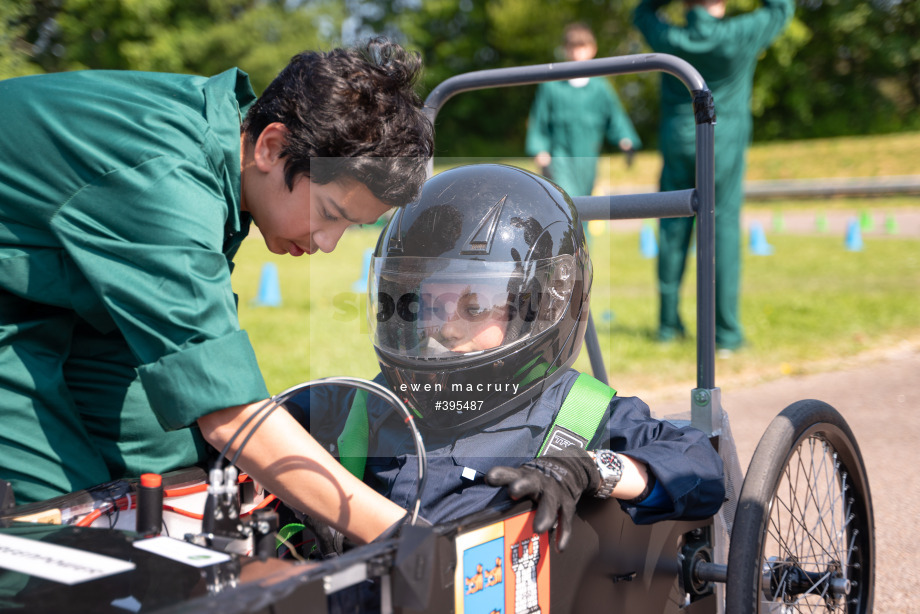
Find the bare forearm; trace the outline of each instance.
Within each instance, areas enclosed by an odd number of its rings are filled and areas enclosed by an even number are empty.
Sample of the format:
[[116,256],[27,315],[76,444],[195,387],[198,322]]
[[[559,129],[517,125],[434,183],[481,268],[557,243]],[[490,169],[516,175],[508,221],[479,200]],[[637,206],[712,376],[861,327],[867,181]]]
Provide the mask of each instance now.
[[[330,524],[355,541],[367,543],[401,518],[405,510],[381,496],[352,475],[285,411],[276,409],[265,421],[246,444],[237,465],[288,505]],[[224,409],[200,418],[198,423],[206,440],[220,450],[237,429],[262,403]],[[251,423],[230,449],[233,454],[251,427]]]
[[648,482],[648,471],[646,465],[622,454],[618,454],[622,462],[622,475],[620,480],[612,492],[612,496],[618,499],[629,500],[636,498],[644,491]]

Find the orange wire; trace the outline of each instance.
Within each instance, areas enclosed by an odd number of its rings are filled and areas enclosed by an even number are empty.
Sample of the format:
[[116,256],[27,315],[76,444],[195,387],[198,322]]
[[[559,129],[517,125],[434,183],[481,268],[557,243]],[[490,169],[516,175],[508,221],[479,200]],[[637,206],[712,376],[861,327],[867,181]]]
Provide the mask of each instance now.
[[177,497],[204,491],[207,489],[207,484],[203,483],[181,488],[169,489],[164,490],[164,497]]
[[204,515],[186,511],[182,509],[167,505],[163,505],[163,510],[168,511],[181,515],[195,519],[202,519]]
[[[176,497],[206,491],[208,484],[206,483],[199,484],[196,484],[180,488],[168,489],[164,489],[164,497]],[[242,483],[250,479],[248,475],[242,472],[238,477],[238,483]]]
[[99,509],[95,509],[85,516],[79,519],[75,524],[80,527],[88,527],[92,525],[92,523],[102,515],[102,511]]
[[276,500],[276,496],[272,494],[268,494],[262,501],[247,512],[241,515],[250,514],[256,510],[261,509],[265,507],[270,503]]
[[[202,519],[203,515],[188,511],[168,505],[164,505],[162,509],[195,519]],[[255,510],[263,508],[276,499],[276,496],[270,494],[257,505],[250,510],[240,515],[245,516],[252,513]]]

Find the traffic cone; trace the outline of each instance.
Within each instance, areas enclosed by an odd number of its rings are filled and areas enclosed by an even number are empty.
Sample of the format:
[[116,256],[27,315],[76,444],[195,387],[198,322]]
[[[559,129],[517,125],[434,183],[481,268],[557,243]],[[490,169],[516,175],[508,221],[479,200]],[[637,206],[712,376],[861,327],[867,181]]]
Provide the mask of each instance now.
[[785,223],[782,211],[778,210],[774,212],[773,219],[773,228],[775,233],[781,233],[785,231]]
[[846,249],[849,251],[861,251],[863,248],[863,242],[861,234],[861,229],[859,221],[855,218],[854,218],[849,221],[846,234],[845,243]]
[[874,219],[870,212],[866,210],[861,210],[859,222],[860,224],[860,229],[865,232],[871,232],[874,228]]
[[363,253],[362,274],[357,281],[352,284],[352,290],[357,293],[363,293],[368,291],[368,279],[371,260],[374,252],[374,248],[366,248]]
[[898,226],[897,221],[894,215],[889,213],[886,217],[885,224],[887,234],[893,235],[898,234]]
[[263,265],[261,273],[258,293],[254,303],[261,306],[275,307],[281,305],[281,295],[277,268],[274,263],[267,263]]
[[754,255],[762,256],[771,255],[774,251],[772,246],[767,241],[762,227],[759,222],[752,222],[750,229],[750,239],[749,246],[750,252]]
[[640,233],[640,252],[644,258],[655,258],[658,254],[658,246],[654,232],[651,226],[643,223]]
[[820,233],[826,233],[828,229],[828,223],[826,215],[823,211],[816,216],[816,220],[815,222],[816,226],[816,230]]

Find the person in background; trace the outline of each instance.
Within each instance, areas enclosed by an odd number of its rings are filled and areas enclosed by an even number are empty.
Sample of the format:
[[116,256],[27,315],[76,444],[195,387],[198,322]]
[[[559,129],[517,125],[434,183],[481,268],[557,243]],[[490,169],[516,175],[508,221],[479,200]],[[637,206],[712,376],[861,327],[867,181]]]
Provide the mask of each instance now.
[[[0,401],[0,478],[11,483],[18,504],[40,501],[109,481],[208,463],[210,448],[236,450],[249,429],[246,422],[269,396],[247,333],[240,328],[231,278],[234,255],[254,223],[270,252],[295,256],[332,251],[348,225],[374,223],[385,211],[413,200],[424,180],[433,148],[433,132],[414,87],[422,68],[419,58],[385,39],[372,39],[354,47],[298,54],[257,99],[245,74],[234,68],[212,77],[120,71],[85,71],[24,77],[0,82]],[[258,428],[238,459],[240,468],[293,508],[312,513],[359,542],[369,542],[407,514],[345,471],[286,411],[274,411]]]
[[[641,148],[641,141],[610,82],[604,78],[579,78],[570,80],[544,82],[539,85],[530,112],[527,127],[525,150],[528,155],[533,156],[537,167],[571,196],[589,196],[594,188],[599,154],[605,139],[627,154],[627,163],[631,163],[634,152]],[[583,23],[574,23],[565,28],[563,38],[565,58],[570,61],[581,61],[593,59],[598,51],[593,32]]]
[[[634,22],[654,52],[671,54],[686,60],[698,70],[713,94],[716,116],[715,135],[716,343],[723,357],[741,347],[745,341],[739,314],[740,252],[740,216],[747,151],[752,135],[751,97],[753,78],[758,57],[784,29],[794,13],[794,0],[763,0],[763,6],[749,13],[728,17],[724,0],[685,0],[686,25],[673,25],[656,13],[671,0],[642,0],[634,11]],[[673,76],[663,74],[661,84],[659,141],[663,159],[660,187],[663,191],[695,188],[695,124],[692,105],[686,87]],[[684,336],[684,327],[679,314],[679,293],[693,228],[693,218],[660,219],[658,273],[660,307],[657,337],[663,342]]]

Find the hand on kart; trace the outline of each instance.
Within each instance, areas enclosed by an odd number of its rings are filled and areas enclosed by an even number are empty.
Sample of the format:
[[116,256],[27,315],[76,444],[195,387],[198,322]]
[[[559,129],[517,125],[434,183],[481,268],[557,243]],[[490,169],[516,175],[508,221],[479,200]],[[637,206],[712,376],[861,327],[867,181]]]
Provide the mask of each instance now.
[[530,498],[538,505],[533,525],[534,531],[540,533],[551,529],[558,519],[558,551],[564,551],[570,537],[572,521],[577,503],[584,492],[592,494],[598,490],[601,478],[595,462],[585,450],[573,446],[568,449],[552,453],[527,462],[516,468],[501,466],[492,468],[486,475],[486,482],[493,486],[505,486],[512,499]]
[[323,559],[337,556],[343,554],[347,549],[351,549],[354,545],[346,538],[344,534],[324,522],[309,516],[305,514],[303,521],[304,527],[313,534],[316,548]]
[[[309,516],[305,516],[303,523],[314,535],[316,546],[323,558],[328,558],[340,555],[358,546],[332,526]],[[392,538],[398,537],[402,529],[411,520],[411,512],[407,512],[403,517],[375,538],[372,542],[377,542]],[[433,526],[420,515],[416,521],[416,525],[427,526]]]

